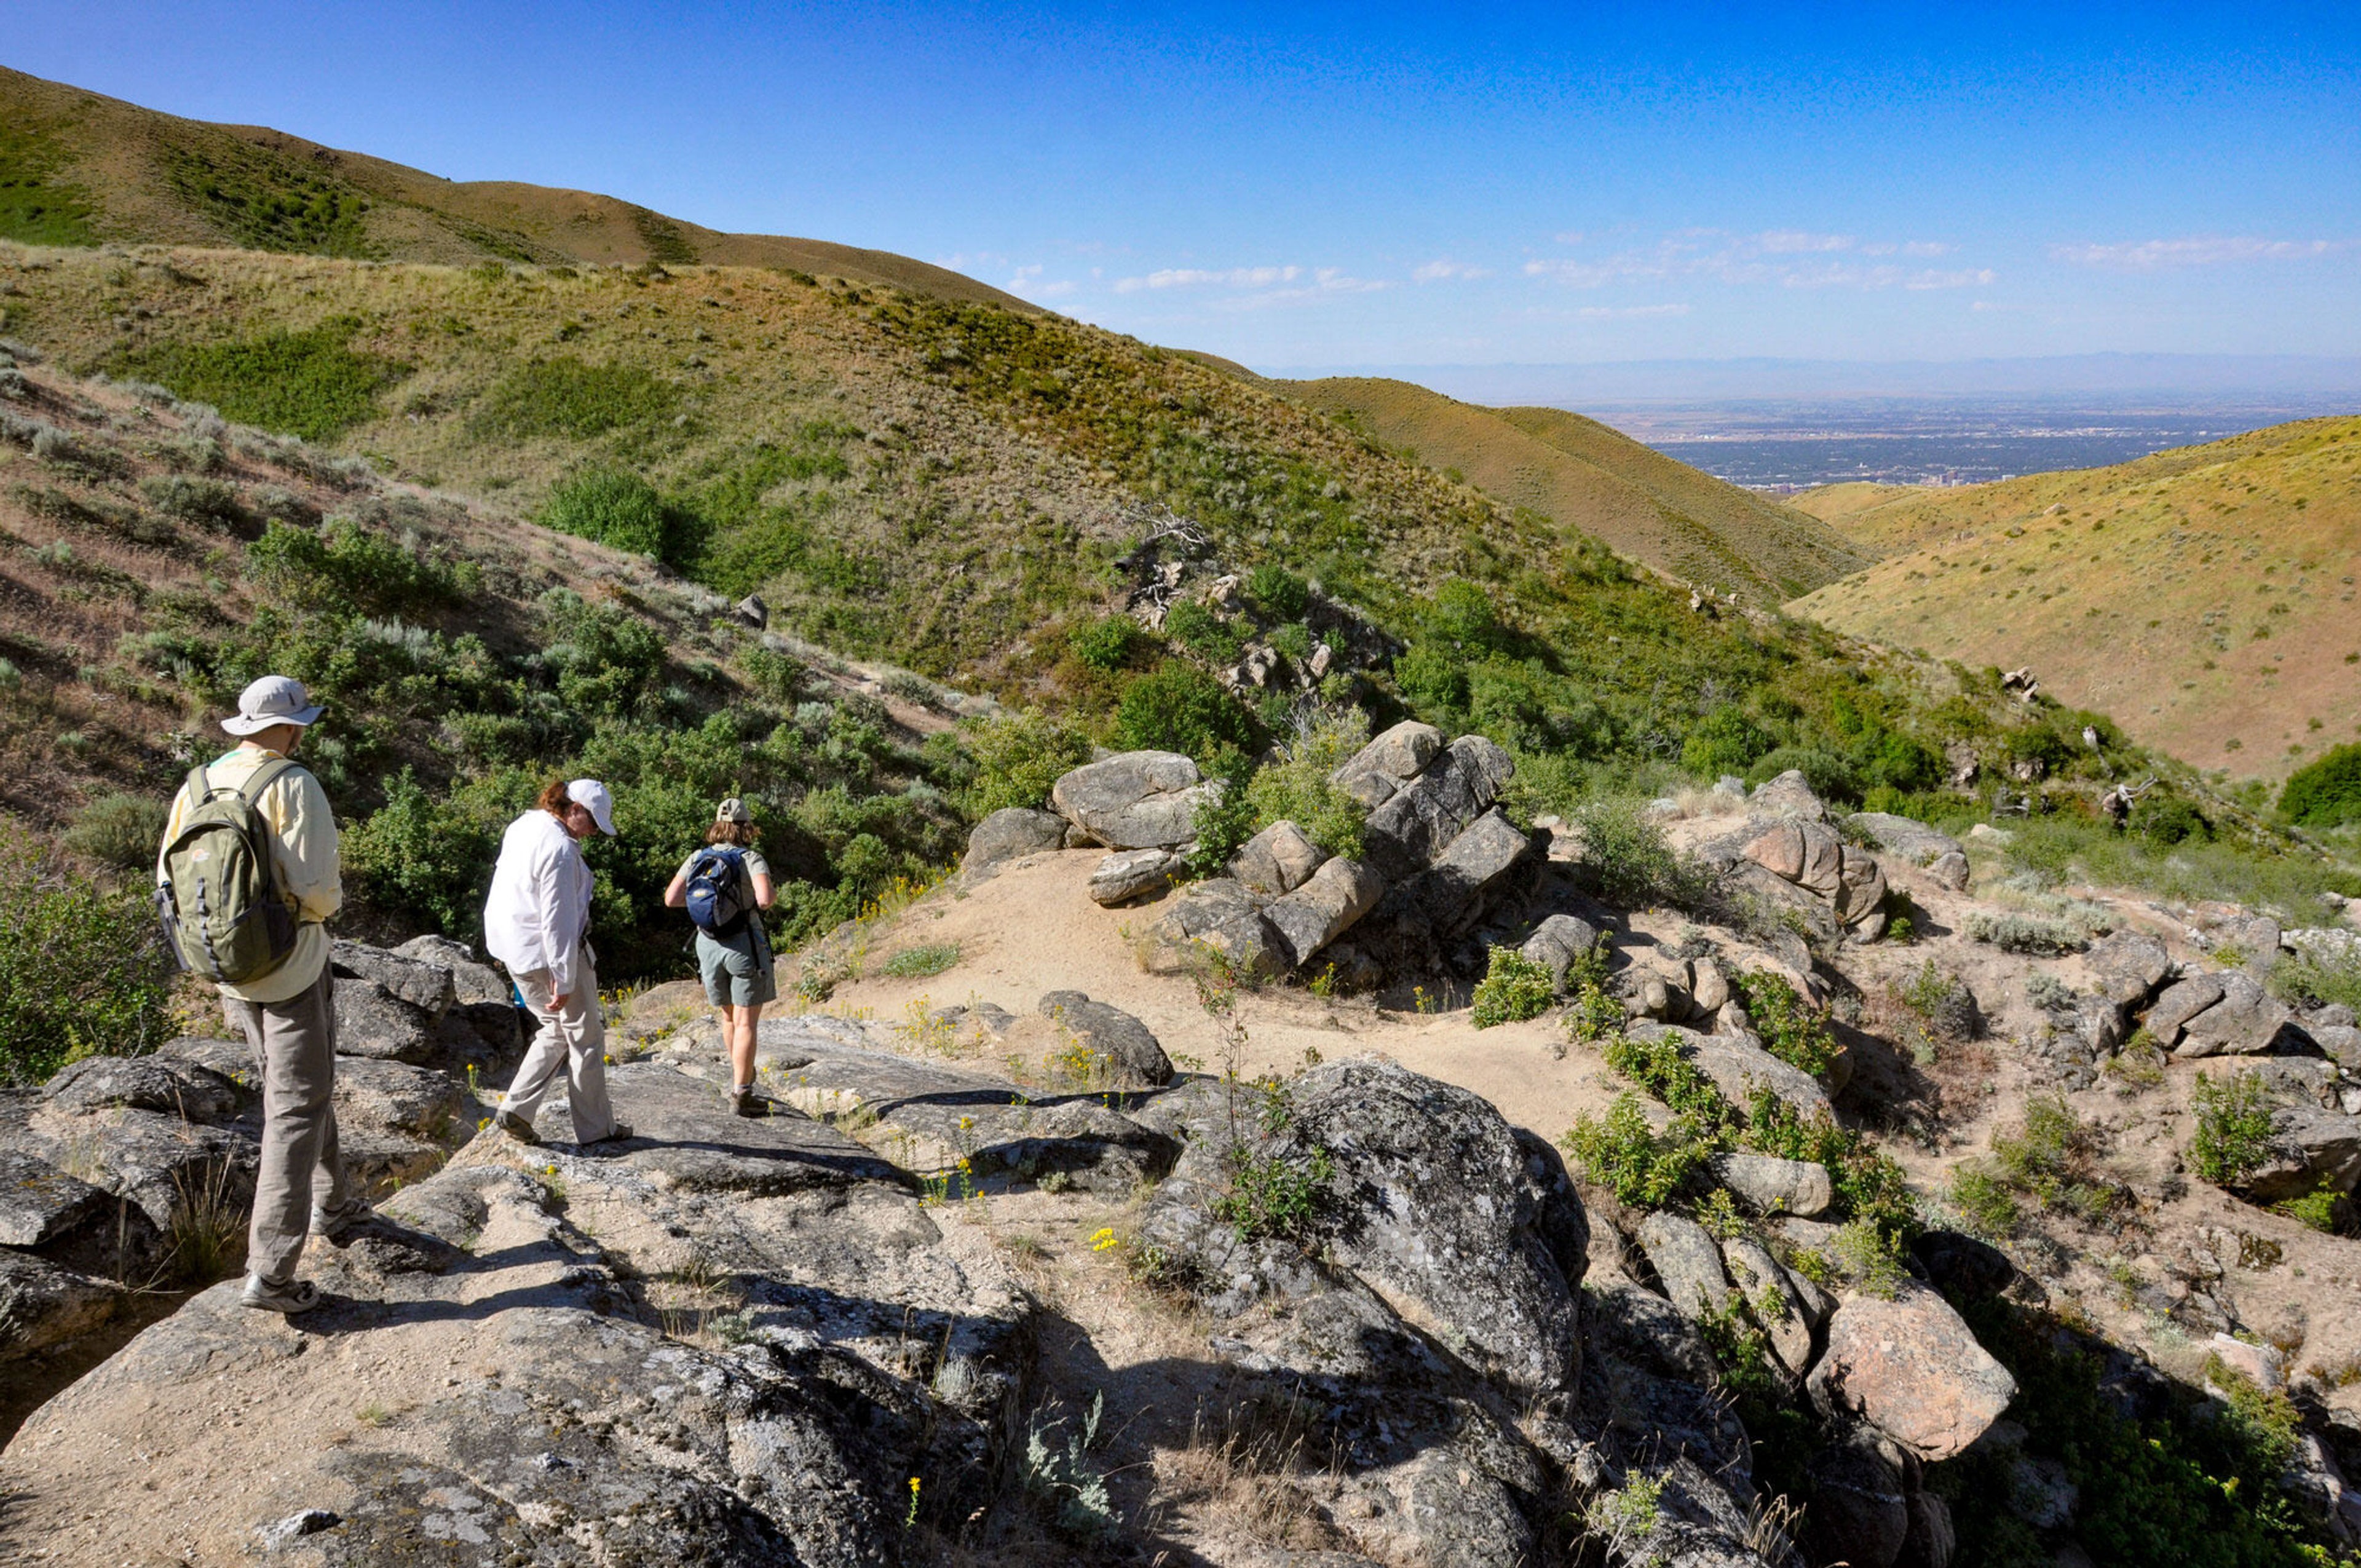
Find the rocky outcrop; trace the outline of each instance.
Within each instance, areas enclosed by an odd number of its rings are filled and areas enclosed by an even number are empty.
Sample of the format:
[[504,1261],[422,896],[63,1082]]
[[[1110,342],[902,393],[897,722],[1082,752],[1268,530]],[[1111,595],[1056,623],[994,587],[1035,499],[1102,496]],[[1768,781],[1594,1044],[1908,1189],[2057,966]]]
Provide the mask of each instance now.
[[1381,806],[1424,771],[1445,747],[1444,738],[1437,729],[1416,720],[1403,720],[1375,738],[1331,775],[1331,783],[1371,809]]
[[1819,821],[1800,817],[1771,822],[1745,842],[1741,851],[1745,858],[1777,878],[1806,890],[1828,905],[1837,922],[1859,939],[1872,940],[1883,933],[1887,884],[1883,872],[1871,853],[1845,843],[1833,828]]
[[[1482,736],[1463,736],[1440,751],[1420,773],[1404,781],[1372,809],[1366,824],[1364,857],[1390,883],[1402,883],[1436,863],[1461,833],[1491,806],[1514,769],[1506,751]],[[1374,770],[1356,770],[1370,750],[1389,744],[1383,735],[1335,774],[1340,784],[1375,776]]]
[[1726,1035],[1707,1036],[1675,1025],[1642,1023],[1628,1031],[1636,1036],[1674,1038],[1686,1057],[1710,1079],[1727,1100],[1743,1108],[1758,1087],[1771,1091],[1808,1119],[1832,1113],[1827,1090],[1815,1078],[1763,1049],[1751,1038]]
[[1280,961],[1286,968],[1301,968],[1378,906],[1385,886],[1376,872],[1363,862],[1340,857],[1325,861],[1296,888],[1268,905],[1261,913],[1275,936]]
[[1715,1157],[1712,1166],[1716,1179],[1758,1214],[1789,1213],[1810,1219],[1823,1214],[1834,1201],[1828,1171],[1819,1164],[1735,1151]]
[[[2257,981],[2244,971],[2232,971],[2217,977],[2220,993],[2217,999],[2188,1017],[2180,1026],[2179,1041],[2170,1047],[2178,1058],[2199,1058],[2219,1055],[2255,1055],[2269,1051],[2293,1017],[2290,1009],[2268,995]],[[2158,1011],[2162,1010],[2165,999],[2159,999]]]
[[1940,1461],[1960,1453],[1996,1421],[2015,1392],[2014,1377],[1979,1344],[1956,1311],[1937,1292],[1907,1280],[1898,1283],[1892,1299],[1856,1294],[1839,1306],[1828,1325],[1825,1349],[1808,1381],[1814,1402],[1827,1414],[1850,1413],[1869,1422],[1922,1461]]
[[[329,1516],[295,1533],[346,1565],[506,1557],[867,1565],[896,1559],[910,1474],[956,1492],[989,1459],[1024,1382],[1033,1321],[1022,1291],[987,1255],[950,1248],[896,1169],[800,1115],[717,1128],[711,1091],[669,1069],[640,1065],[611,1074],[619,1109],[643,1135],[625,1148],[586,1157],[485,1136],[443,1171],[404,1190],[342,1252],[324,1248],[315,1268],[328,1303],[297,1322],[266,1319],[238,1305],[234,1283],[205,1292],[50,1403],[7,1449],[4,1471],[16,1508],[71,1561],[118,1560],[166,1541],[196,1561],[243,1557],[261,1529],[301,1516]],[[736,1349],[706,1348],[666,1333],[651,1290],[687,1270],[719,1283],[685,1311],[698,1321],[729,1301]],[[243,1469],[257,1431],[272,1436],[269,1478],[241,1488],[147,1481]]]
[[1562,992],[1567,988],[1569,971],[1576,961],[1595,950],[1600,937],[1595,927],[1575,916],[1560,913],[1546,916],[1521,946],[1521,956],[1547,969],[1554,992]]
[[2273,1130],[2264,1163],[2246,1179],[2244,1190],[2256,1202],[2268,1204],[2303,1196],[2323,1189],[2350,1194],[2361,1179],[2361,1118],[2310,1103],[2279,1107],[2273,1114]]
[[1172,1081],[1175,1069],[1153,1032],[1134,1015],[1073,990],[1043,994],[1038,1004],[1039,1013],[1062,1026],[1100,1063],[1099,1074],[1103,1086],[1121,1090],[1154,1089]]
[[1018,806],[997,809],[985,817],[971,832],[961,871],[973,873],[1027,854],[1058,850],[1063,846],[1069,824],[1064,817],[1053,812]]
[[1241,848],[1227,868],[1229,874],[1251,892],[1276,898],[1298,890],[1330,857],[1294,821],[1281,820],[1259,831]]
[[1166,892],[1188,863],[1179,852],[1162,849],[1146,849],[1114,852],[1102,859],[1087,884],[1090,898],[1100,905],[1109,907]]
[[1215,785],[1202,784],[1196,763],[1180,753],[1146,751],[1122,753],[1068,772],[1051,788],[1052,807],[1093,842],[1112,850],[1172,848],[1195,838],[1194,820],[1197,806]]
[[1185,973],[1216,958],[1243,977],[1273,978],[1286,968],[1286,949],[1263,913],[1262,903],[1234,879],[1217,878],[1195,883],[1181,891],[1161,916],[1135,940],[1136,956],[1142,968],[1151,973]]
[[1684,1317],[1693,1320],[1727,1310],[1730,1303],[1730,1284],[1724,1273],[1720,1249],[1711,1235],[1695,1222],[1666,1211],[1648,1213],[1640,1227],[1636,1237],[1669,1299]]
[[1847,817],[1848,826],[1872,839],[1879,847],[1925,872],[1939,885],[1956,893],[1966,890],[1971,872],[1961,844],[1952,838],[1911,818],[1885,813],[1861,812]]

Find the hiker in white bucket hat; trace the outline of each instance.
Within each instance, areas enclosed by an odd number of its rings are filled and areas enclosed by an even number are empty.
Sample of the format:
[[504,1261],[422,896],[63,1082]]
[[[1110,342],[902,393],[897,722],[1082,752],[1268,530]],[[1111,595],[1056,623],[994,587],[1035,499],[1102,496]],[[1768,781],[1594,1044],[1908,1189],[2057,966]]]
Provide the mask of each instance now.
[[322,786],[292,757],[324,710],[291,675],[268,675],[248,685],[221,728],[241,742],[226,754],[194,768],[172,804],[159,857],[159,904],[181,963],[216,981],[227,1018],[242,1029],[262,1067],[264,1124],[247,1246],[247,1305],[283,1312],[305,1311],[320,1299],[316,1287],[293,1276],[309,1234],[342,1245],[371,1212],[342,1162],[333,1104],[335,1025],[325,923],[341,908],[337,828]]
[[604,1033],[593,951],[587,938],[593,881],[578,843],[592,833],[614,837],[611,795],[598,780],[553,780],[505,833],[484,913],[486,948],[509,969],[522,1000],[542,1025],[500,1104],[497,1119],[500,1128],[525,1144],[537,1142],[533,1114],[562,1070],[566,1076],[568,1107],[577,1146],[630,1137],[631,1128],[614,1119],[604,1074]]

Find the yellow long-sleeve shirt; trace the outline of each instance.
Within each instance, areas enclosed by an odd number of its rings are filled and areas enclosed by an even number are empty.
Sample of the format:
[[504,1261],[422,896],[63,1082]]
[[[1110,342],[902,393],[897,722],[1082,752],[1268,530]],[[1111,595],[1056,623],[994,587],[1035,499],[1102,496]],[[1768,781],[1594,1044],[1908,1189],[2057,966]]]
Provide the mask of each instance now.
[[[295,947],[281,967],[246,985],[221,985],[223,992],[259,1003],[284,1002],[303,992],[317,981],[328,960],[329,944],[324,925],[342,907],[338,830],[324,791],[309,771],[298,766],[280,774],[253,804],[271,832],[275,872],[293,905],[299,924]],[[217,788],[240,788],[258,769],[282,755],[274,750],[243,744],[205,766],[209,784]],[[173,802],[163,838],[167,844],[180,832],[192,805],[185,782]],[[159,884],[166,879],[159,848],[158,876]]]

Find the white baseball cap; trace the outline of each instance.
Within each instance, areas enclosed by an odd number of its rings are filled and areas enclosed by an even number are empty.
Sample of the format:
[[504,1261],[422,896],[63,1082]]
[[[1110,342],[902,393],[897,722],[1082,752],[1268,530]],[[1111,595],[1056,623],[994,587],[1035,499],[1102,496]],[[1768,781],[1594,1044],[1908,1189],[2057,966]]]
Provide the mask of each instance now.
[[324,707],[311,703],[306,689],[300,681],[287,675],[268,675],[252,682],[240,695],[237,714],[220,722],[223,729],[234,736],[249,736],[285,723],[307,727],[322,717]]
[[569,800],[583,806],[590,814],[598,831],[605,836],[615,837],[616,831],[612,823],[612,803],[610,795],[602,784],[593,780],[578,779],[569,783],[566,793]]

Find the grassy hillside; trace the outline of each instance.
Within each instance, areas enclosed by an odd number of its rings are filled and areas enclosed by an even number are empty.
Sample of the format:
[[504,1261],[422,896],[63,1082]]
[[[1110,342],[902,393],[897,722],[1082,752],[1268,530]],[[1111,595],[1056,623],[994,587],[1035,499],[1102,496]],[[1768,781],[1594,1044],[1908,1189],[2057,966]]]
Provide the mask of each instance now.
[[504,181],[456,182],[366,155],[334,149],[276,130],[186,120],[0,67],[0,237],[47,246],[118,242],[235,246],[269,251],[460,264],[489,259],[550,264],[720,264],[789,268],[942,297],[1027,308],[1013,297],[960,274],[902,256],[818,240],[719,233],[609,196]]
[[1432,466],[1453,471],[1512,507],[1525,507],[1598,537],[1619,552],[1685,583],[1737,594],[1752,604],[1773,603],[1825,584],[1868,563],[1841,536],[1806,517],[1669,458],[1580,414],[1543,408],[1492,409],[1462,403],[1414,384],[1378,378],[1337,378],[1312,381],[1271,383],[1324,411],[1345,414],[1389,444],[1409,448]]
[[2361,614],[2355,586],[2361,570],[2361,418],[2303,421],[2110,467],[1955,488],[1836,486],[1800,499],[1884,560],[1872,569],[1798,600],[1790,609],[1851,633],[1978,665],[2032,666],[2049,694],[2114,714],[2132,736],[2203,766],[2274,779],[2361,731]]

